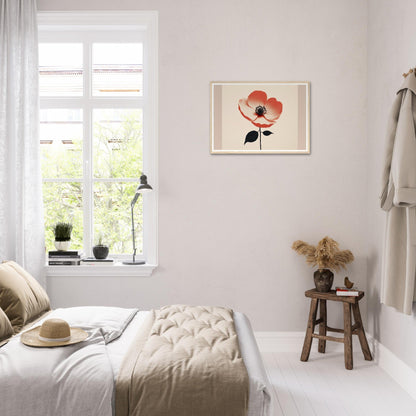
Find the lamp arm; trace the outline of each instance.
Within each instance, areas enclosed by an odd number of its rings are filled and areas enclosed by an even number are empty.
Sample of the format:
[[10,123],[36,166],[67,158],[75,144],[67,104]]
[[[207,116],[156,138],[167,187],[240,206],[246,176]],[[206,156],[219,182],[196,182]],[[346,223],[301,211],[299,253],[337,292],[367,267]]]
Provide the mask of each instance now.
[[131,212],[132,230],[133,250],[133,264],[135,261],[136,251],[137,251],[135,243],[135,236],[134,217],[134,207],[140,195],[140,193],[138,192],[136,192],[131,202]]
[[140,193],[136,192],[131,202],[131,207],[133,208],[137,201],[138,197],[139,197]]
[[137,251],[135,239],[135,235],[134,214],[134,207],[141,193],[152,190],[152,187],[149,185],[147,183],[146,175],[142,175],[140,178],[140,184],[136,190],[135,194],[130,204],[131,208],[131,225],[133,245],[133,257],[132,261],[126,261],[122,264],[132,265],[141,264],[145,264],[145,261],[140,261],[136,262],[136,253]]
[[134,205],[132,202],[131,207],[131,212],[132,230],[133,250],[133,263],[135,262],[136,250],[135,239],[135,235],[134,218]]

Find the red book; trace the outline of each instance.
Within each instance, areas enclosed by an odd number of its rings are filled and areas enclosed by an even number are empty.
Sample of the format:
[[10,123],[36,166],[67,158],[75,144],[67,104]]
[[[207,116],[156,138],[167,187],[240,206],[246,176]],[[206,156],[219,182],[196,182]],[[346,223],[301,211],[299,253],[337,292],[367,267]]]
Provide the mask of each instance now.
[[358,288],[354,287],[350,289],[349,289],[345,287],[336,287],[336,295],[339,296],[357,296],[359,295],[359,291]]

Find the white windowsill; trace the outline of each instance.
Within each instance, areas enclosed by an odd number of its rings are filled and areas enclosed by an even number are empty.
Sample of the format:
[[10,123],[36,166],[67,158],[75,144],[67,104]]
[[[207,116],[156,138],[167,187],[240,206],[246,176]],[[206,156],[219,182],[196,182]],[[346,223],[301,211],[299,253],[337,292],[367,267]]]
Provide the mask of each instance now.
[[125,265],[119,262],[118,262],[113,265],[99,266],[88,265],[70,266],[45,266],[45,273],[47,277],[64,276],[68,277],[75,276],[87,277],[92,276],[92,277],[97,276],[130,276],[149,277],[157,266],[154,264],[132,265]]

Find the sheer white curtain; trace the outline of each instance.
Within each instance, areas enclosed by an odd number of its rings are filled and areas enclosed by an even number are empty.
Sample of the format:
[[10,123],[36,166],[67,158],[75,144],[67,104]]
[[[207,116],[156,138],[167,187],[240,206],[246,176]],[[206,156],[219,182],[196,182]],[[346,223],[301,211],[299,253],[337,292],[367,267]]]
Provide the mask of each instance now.
[[44,260],[44,233],[41,191],[40,153],[38,135],[38,56],[37,33],[36,0],[0,0],[0,260],[15,260],[44,284],[43,270]]

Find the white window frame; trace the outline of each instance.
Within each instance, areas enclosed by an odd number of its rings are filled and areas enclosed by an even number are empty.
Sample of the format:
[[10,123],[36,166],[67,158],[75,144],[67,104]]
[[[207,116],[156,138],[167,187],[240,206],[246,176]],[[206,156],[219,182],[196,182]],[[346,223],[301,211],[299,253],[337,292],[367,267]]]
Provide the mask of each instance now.
[[[145,266],[127,266],[131,271],[142,269],[138,274],[150,274],[158,262],[157,235],[158,171],[157,167],[158,135],[157,103],[158,89],[157,81],[158,67],[158,16],[156,11],[102,12],[38,12],[39,42],[82,42],[88,46],[84,51],[84,91],[90,95],[88,101],[81,97],[40,97],[40,108],[81,108],[85,109],[96,108],[141,108],[143,112],[143,172],[147,175],[149,184],[153,187],[153,192],[143,194],[143,254],[135,257],[147,261]],[[144,73],[143,84],[144,94],[140,97],[91,97],[91,45],[96,40],[103,42],[132,41],[143,41],[143,59]],[[93,178],[92,173],[92,143],[85,143],[83,155],[83,171],[88,173],[87,178],[66,179],[54,179],[53,182],[70,182],[74,180],[83,182],[84,224],[84,252],[90,256],[92,249],[93,222],[86,220],[86,213],[91,213],[93,208],[92,193]],[[91,131],[92,127],[91,119],[84,114],[83,121],[84,137],[92,137]],[[61,276],[64,268],[68,273],[69,267],[47,267],[49,275],[54,271]],[[102,180],[109,181],[137,182],[137,179],[116,178]],[[91,266],[71,267],[71,273],[85,269],[91,270]],[[117,261],[131,258],[131,253],[115,256]],[[126,206],[126,211],[130,210],[130,206]],[[97,266],[103,271],[103,266]]]

